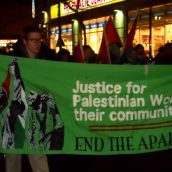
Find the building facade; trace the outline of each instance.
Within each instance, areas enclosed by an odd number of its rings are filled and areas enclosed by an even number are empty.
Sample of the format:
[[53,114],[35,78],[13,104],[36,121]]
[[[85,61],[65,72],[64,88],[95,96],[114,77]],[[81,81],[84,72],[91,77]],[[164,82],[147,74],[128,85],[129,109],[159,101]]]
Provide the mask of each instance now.
[[[109,17],[112,16],[114,21],[115,26],[123,43],[125,43],[128,31],[129,31],[136,16],[139,11],[139,19],[137,23],[137,27],[135,36],[134,41],[134,45],[139,43],[143,44],[148,54],[150,53],[154,56],[157,52],[159,47],[163,45],[168,42],[172,42],[172,3],[168,0],[113,0],[79,0],[81,1],[74,0],[69,2],[67,1],[61,1],[64,3],[59,3],[52,0],[49,4],[44,10],[48,16],[48,21],[44,15],[44,24],[50,39],[50,47],[58,51],[58,47],[57,43],[60,35],[64,43],[64,48],[68,49],[72,54],[73,48],[78,42],[79,30],[79,22],[77,21],[82,21],[85,27],[85,33],[81,34],[86,36],[86,41],[82,37],[83,42],[91,46],[97,54],[99,49],[102,37],[103,28]],[[79,1],[79,6],[76,5]]]

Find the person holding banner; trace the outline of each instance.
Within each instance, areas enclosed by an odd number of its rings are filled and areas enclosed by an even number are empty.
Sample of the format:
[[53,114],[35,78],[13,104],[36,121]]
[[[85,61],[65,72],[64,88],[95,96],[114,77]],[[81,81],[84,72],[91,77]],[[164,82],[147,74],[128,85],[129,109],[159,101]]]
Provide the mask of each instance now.
[[[23,33],[16,43],[15,43],[13,47],[13,51],[9,52],[8,55],[21,57],[32,58],[40,59],[53,60],[57,60],[57,56],[55,50],[48,47],[45,43],[43,37],[42,30],[38,27],[34,25],[29,25],[23,29]],[[39,37],[38,35],[39,32]]]
[[[23,31],[22,39],[18,40],[18,41],[14,46],[14,48],[10,55],[15,56],[26,57],[31,58],[48,59],[53,60],[51,59],[56,57],[55,52],[46,46],[42,41],[42,30],[38,27],[34,25],[28,25],[30,26],[26,26]],[[47,157],[46,155],[42,155],[30,154],[28,157],[33,172],[49,172],[48,162]],[[21,166],[22,168],[21,161],[22,155],[20,154],[6,154],[6,172],[13,172],[15,168],[15,172],[21,172]]]

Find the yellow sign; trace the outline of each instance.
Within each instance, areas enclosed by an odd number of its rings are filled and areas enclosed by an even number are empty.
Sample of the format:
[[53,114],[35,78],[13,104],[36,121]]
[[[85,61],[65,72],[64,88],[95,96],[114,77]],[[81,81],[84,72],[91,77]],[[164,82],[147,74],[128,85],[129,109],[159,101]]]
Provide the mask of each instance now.
[[[107,5],[115,3],[118,3],[126,0],[80,0],[79,9],[79,11],[83,11],[98,7]],[[71,10],[68,6],[68,5],[61,4],[61,16],[69,15],[73,13],[75,12]],[[57,4],[52,6],[51,7],[51,19],[58,18],[58,6]],[[68,2],[71,8],[76,9],[77,1],[78,0],[73,0]]]
[[58,18],[58,4],[56,4],[50,7],[50,18],[53,19]]

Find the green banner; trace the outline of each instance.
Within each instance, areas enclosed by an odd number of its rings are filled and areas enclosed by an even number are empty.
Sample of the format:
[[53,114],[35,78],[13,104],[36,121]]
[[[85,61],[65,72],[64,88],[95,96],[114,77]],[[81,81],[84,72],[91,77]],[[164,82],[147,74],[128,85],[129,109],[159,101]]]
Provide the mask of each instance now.
[[1,86],[0,91],[0,146],[0,152],[15,153],[69,154],[105,155],[122,154],[136,154],[171,149],[172,145],[172,71],[171,65],[111,65],[85,64],[61,62],[21,58],[17,58],[6,56],[0,56],[0,82]]

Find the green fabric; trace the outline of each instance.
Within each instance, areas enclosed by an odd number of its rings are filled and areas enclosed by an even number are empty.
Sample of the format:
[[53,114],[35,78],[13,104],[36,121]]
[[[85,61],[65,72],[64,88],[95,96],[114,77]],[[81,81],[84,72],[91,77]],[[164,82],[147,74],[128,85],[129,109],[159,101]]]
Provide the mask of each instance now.
[[[30,106],[28,106],[28,111],[26,120],[25,137],[24,145],[19,148],[13,149],[0,149],[0,152],[17,153],[70,154],[108,155],[117,154],[136,154],[171,149],[172,145],[172,71],[171,65],[110,65],[88,64],[71,63],[21,58],[18,61],[20,71],[25,87],[26,100],[31,90],[41,93],[48,92],[54,97],[60,115],[56,117],[57,122],[53,124],[52,116],[49,110],[46,122],[46,134],[55,132],[59,137],[60,143],[56,143],[54,139],[54,145],[59,144],[63,147],[58,150],[49,150],[49,148],[43,146],[31,147],[29,144],[29,132],[32,124],[31,115],[32,111]],[[11,61],[11,57],[5,56],[0,56],[0,83],[2,83],[6,76],[8,65]],[[41,140],[41,136],[39,132],[39,125],[37,120],[35,136],[37,143]],[[22,136],[17,137],[19,130],[16,129],[16,142],[19,143]],[[5,112],[7,108],[1,114],[1,131]],[[13,90],[12,78],[10,88],[10,100]],[[57,138],[56,134],[51,137]]]

